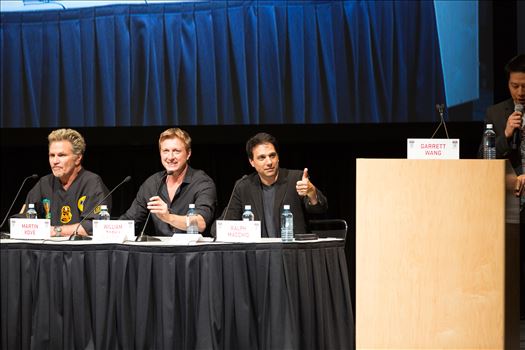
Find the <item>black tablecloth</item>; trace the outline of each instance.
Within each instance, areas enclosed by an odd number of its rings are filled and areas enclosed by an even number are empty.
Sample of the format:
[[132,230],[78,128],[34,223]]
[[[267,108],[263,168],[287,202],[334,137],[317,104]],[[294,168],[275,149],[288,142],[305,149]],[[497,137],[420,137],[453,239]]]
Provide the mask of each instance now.
[[343,241],[311,243],[283,243],[181,246],[146,246],[111,244],[70,245],[18,243],[5,243],[0,246],[1,349],[317,349],[354,349],[354,329],[349,282]]

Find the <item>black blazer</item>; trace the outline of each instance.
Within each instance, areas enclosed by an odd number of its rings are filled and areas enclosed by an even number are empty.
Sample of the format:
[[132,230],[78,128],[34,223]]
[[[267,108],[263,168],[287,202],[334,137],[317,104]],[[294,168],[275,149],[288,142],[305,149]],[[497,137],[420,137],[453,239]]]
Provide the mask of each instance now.
[[[489,107],[487,110],[485,122],[487,124],[491,123],[496,134],[496,157],[500,159],[508,158],[517,174],[522,174],[522,167],[520,145],[521,140],[519,141],[517,149],[513,150],[511,147],[512,139],[507,139],[504,133],[508,117],[514,112],[514,103],[512,99],[508,99],[504,101]],[[479,155],[482,157],[482,148],[483,144],[481,142]]]
[[[276,187],[275,200],[273,208],[274,228],[280,228],[280,214],[284,205],[289,204],[294,217],[294,233],[306,233],[307,229],[306,219],[308,214],[321,214],[327,211],[327,202],[326,198],[318,188],[318,204],[313,206],[308,204],[308,197],[301,197],[297,194],[296,187],[296,182],[302,179],[303,170],[291,170],[280,168],[277,182],[273,185]],[[238,181],[232,196],[230,205],[220,217],[225,220],[240,220],[244,209],[244,205],[251,205],[255,220],[261,220],[261,237],[269,237],[264,219],[264,210],[262,198],[262,185],[258,174],[255,172]],[[278,238],[281,232],[276,232]]]

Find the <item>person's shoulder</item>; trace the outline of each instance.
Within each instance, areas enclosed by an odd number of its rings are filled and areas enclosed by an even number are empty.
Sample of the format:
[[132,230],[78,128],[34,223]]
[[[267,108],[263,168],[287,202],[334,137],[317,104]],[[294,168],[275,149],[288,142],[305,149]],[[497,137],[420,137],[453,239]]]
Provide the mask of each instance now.
[[504,110],[509,109],[513,109],[514,104],[512,98],[511,100],[510,98],[490,106],[487,109],[487,113],[493,113]]
[[33,187],[40,185],[46,184],[51,185],[53,182],[55,178],[53,174],[51,173],[41,177],[36,182]]
[[283,169],[279,170],[282,171],[284,176],[295,179],[296,178],[302,178],[303,170],[295,169]]
[[82,183],[93,183],[104,184],[104,182],[101,176],[96,173],[93,172],[85,169],[83,169],[79,175],[82,181]]
[[55,178],[53,174],[51,173],[46,175],[45,175],[41,177],[39,181],[53,181],[54,177]]
[[144,184],[153,182],[157,182],[165,175],[165,171],[158,171],[149,176],[143,183]]
[[100,179],[101,177],[97,174],[93,172],[86,169],[82,169],[80,174],[78,175],[85,178],[89,178]]
[[210,182],[214,183],[213,179],[203,170],[190,167],[189,166],[188,171],[189,175],[191,176],[190,181],[203,181]]
[[247,187],[260,184],[260,180],[259,176],[257,172],[253,172],[247,175],[244,175],[235,181],[239,184],[236,186],[241,187]]

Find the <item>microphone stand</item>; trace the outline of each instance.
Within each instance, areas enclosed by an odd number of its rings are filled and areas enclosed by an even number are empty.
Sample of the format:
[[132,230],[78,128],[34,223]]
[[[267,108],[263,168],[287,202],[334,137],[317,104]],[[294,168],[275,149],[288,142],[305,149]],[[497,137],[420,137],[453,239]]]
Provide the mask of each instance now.
[[[16,194],[14,199],[11,204],[1,224],[0,223],[0,228],[3,227],[20,193],[23,187],[27,180],[32,179],[37,179],[38,175],[37,174],[33,174],[33,175],[26,177],[23,181]],[[0,232],[0,239],[8,239],[10,238],[10,234],[5,232]]]
[[439,114],[440,118],[440,123],[432,135],[431,138],[435,138],[434,137],[439,129],[443,125],[446,135],[447,139],[449,139],[448,131],[446,125],[445,121],[443,116],[444,112],[445,105],[443,104],[436,104],[436,108]]
[[100,202],[94,206],[90,212],[85,216],[82,219],[78,224],[75,229],[73,233],[69,238],[69,240],[92,240],[92,237],[88,236],[85,236],[78,234],[78,229],[79,231],[80,226],[89,216],[93,214],[97,207],[99,207],[112,193],[124,183],[128,182],[131,180],[131,176],[127,176],[124,180],[114,187]]
[[[148,213],[147,217],[140,234],[139,235],[135,240],[137,242],[143,242],[160,241],[160,239],[155,237],[144,234],[147,225],[150,217],[151,215],[151,211],[148,211]],[[157,190],[156,195],[159,195],[161,189],[167,177],[168,176],[173,174],[173,171],[167,171],[165,175],[162,176],[159,186]]]
[[227,212],[228,212],[231,201],[235,192],[235,190],[239,183],[243,182],[243,181],[249,176],[245,174],[237,181],[236,182],[234,186],[224,213],[222,217],[222,221],[227,216]]
[[[241,178],[236,181],[233,188],[226,207],[221,216],[218,220],[225,220],[234,194],[237,187],[239,183],[243,182],[248,176],[249,175],[244,174]],[[216,233],[217,232],[213,232],[214,230],[212,227],[212,234],[214,234],[213,242],[215,242],[217,238]]]

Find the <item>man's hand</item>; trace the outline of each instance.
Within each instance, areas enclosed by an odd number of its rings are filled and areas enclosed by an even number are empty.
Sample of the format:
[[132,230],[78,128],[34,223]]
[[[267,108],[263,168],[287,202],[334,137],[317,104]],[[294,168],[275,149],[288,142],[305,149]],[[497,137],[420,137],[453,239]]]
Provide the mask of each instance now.
[[159,218],[160,219],[164,221],[167,220],[168,216],[169,216],[169,212],[167,204],[158,196],[154,196],[149,199],[149,201],[147,204],[147,208],[152,212],[150,213],[156,214]]
[[518,197],[519,197],[524,193],[525,181],[525,175],[519,175],[516,180],[516,186],[515,184],[514,194]]
[[522,113],[515,111],[508,117],[505,130],[505,134],[506,138],[508,138],[512,137],[514,130],[517,129],[521,128],[522,124]]
[[317,194],[315,186],[310,182],[308,175],[308,170],[306,167],[303,172],[302,179],[296,183],[296,190],[299,196],[303,197],[308,195],[309,203],[312,205],[316,205],[318,201],[317,198]]

